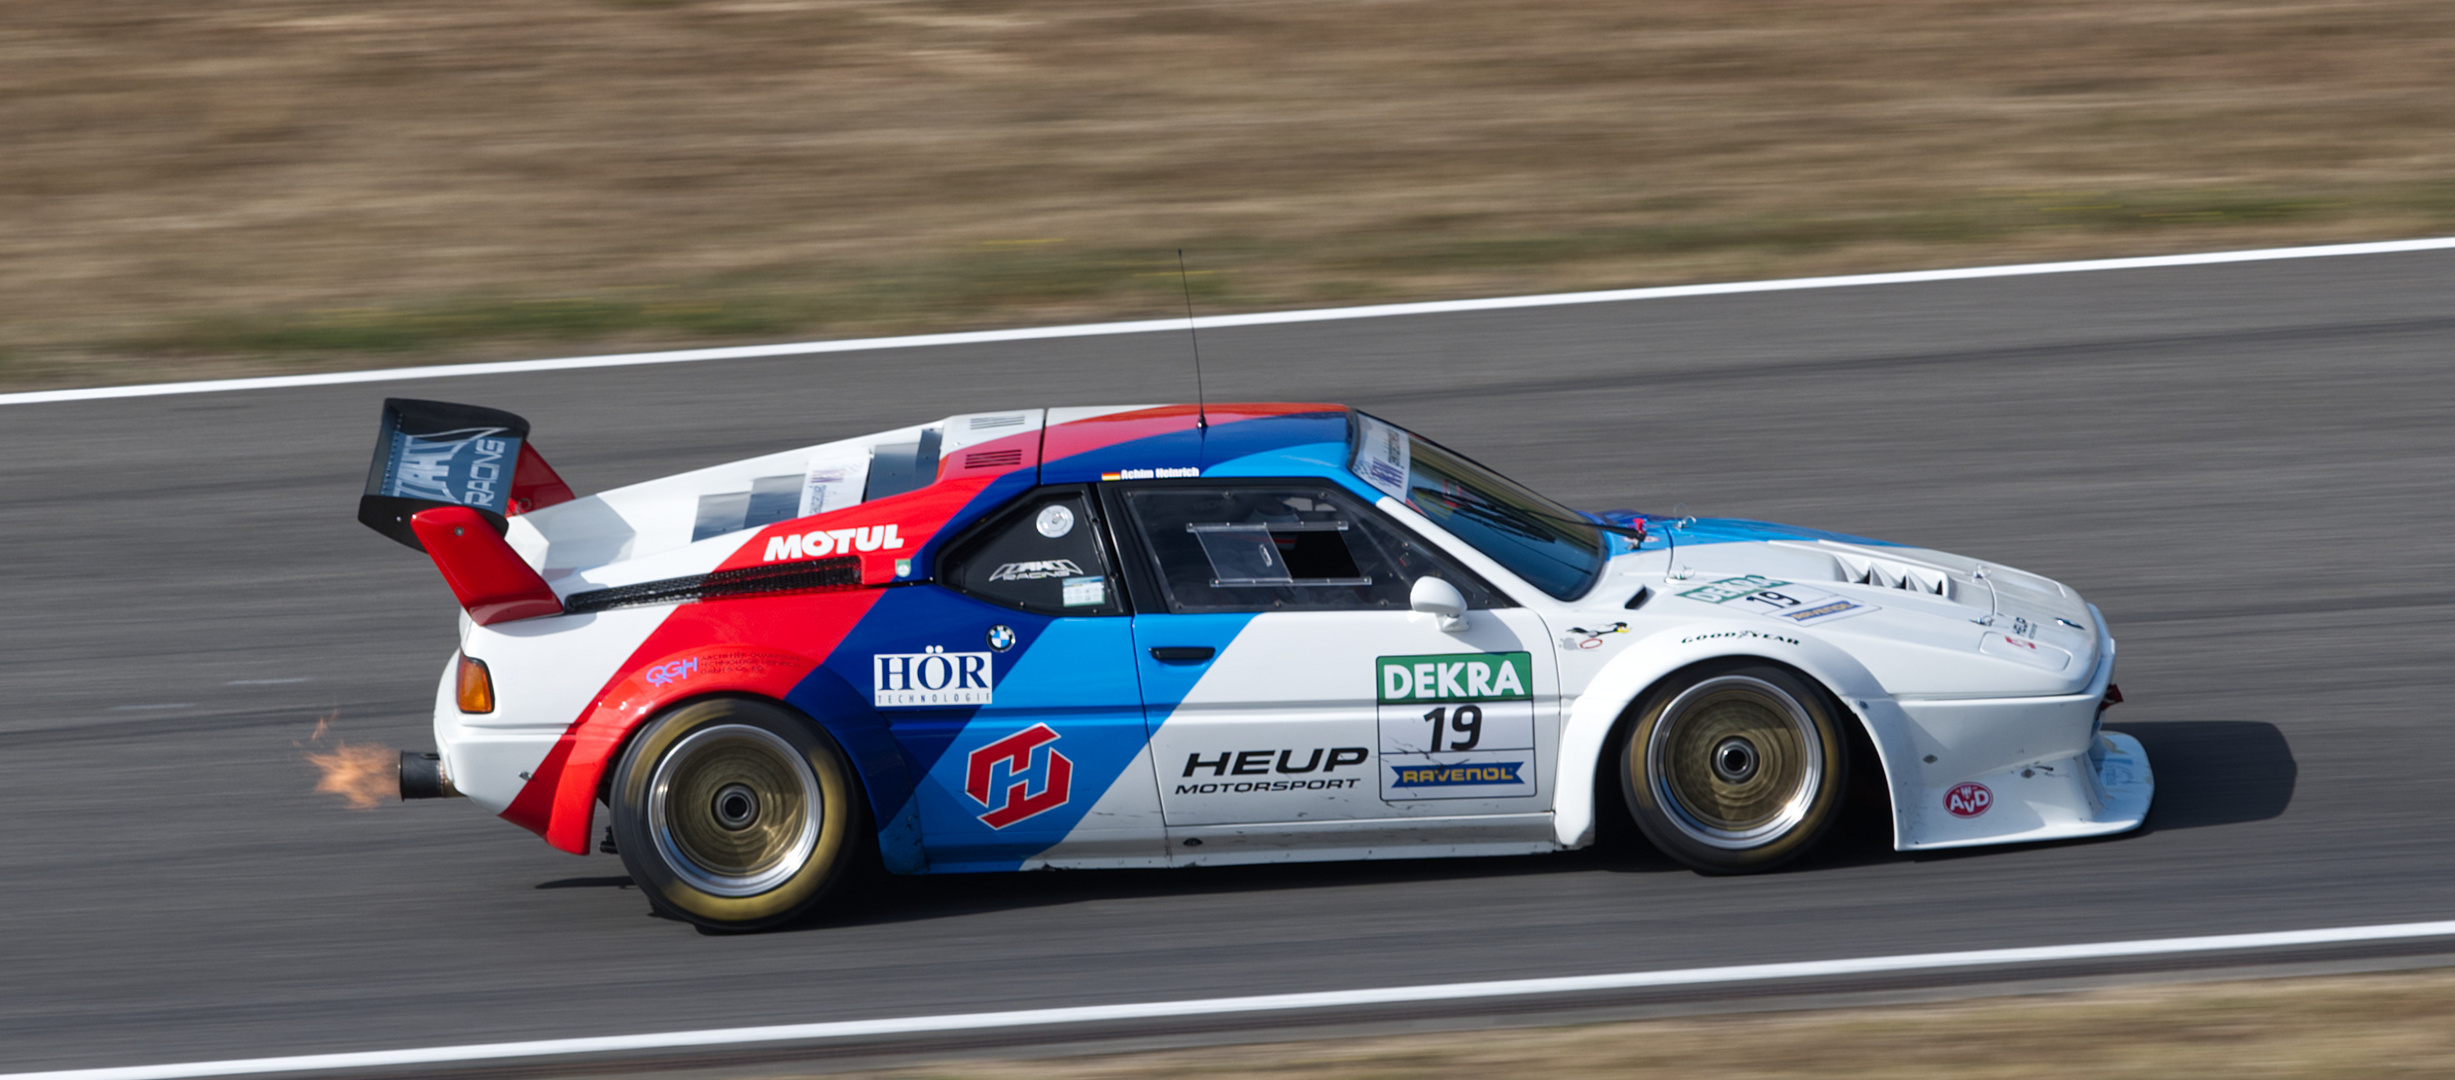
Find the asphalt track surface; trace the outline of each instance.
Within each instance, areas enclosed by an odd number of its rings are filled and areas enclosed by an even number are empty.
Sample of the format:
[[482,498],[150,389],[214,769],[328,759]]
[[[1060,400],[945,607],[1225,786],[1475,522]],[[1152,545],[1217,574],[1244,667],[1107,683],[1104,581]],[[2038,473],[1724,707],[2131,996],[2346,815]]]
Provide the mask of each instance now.
[[1512,859],[907,879],[782,933],[712,937],[652,916],[612,856],[569,857],[459,801],[349,810],[313,786],[299,747],[322,715],[343,741],[425,748],[433,681],[452,648],[453,605],[429,564],[352,521],[378,403],[387,392],[490,404],[529,416],[540,448],[581,491],[947,414],[1017,405],[1179,400],[1191,390],[1183,340],[1157,335],[30,406],[0,409],[0,581],[0,1072],[1702,966],[2444,919],[2455,913],[2455,735],[2448,621],[2455,608],[2455,254],[2409,254],[1721,297],[1222,330],[1201,339],[1213,398],[1347,401],[1428,432],[1574,504],[1778,519],[1957,551],[2044,573],[2079,587],[2114,623],[2127,701],[2109,719],[2147,744],[2161,785],[2147,830],[2106,840],[1911,857],[1862,822],[1789,871],[1754,878],[1702,878],[1638,846]]

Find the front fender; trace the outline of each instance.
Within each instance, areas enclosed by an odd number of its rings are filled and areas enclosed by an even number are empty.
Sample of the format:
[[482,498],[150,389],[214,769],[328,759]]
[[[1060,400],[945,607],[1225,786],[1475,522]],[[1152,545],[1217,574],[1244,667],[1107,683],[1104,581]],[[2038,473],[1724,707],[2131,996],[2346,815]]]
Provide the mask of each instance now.
[[1640,696],[1667,676],[1697,663],[1730,658],[1764,659],[1798,670],[1830,690],[1861,724],[1875,746],[1892,795],[1895,838],[1908,817],[1900,786],[1889,781],[1912,751],[1903,735],[1905,718],[1874,676],[1852,656],[1835,646],[1805,633],[1765,629],[1759,621],[1705,620],[1662,631],[1630,643],[1593,678],[1571,704],[1562,729],[1554,819],[1557,838],[1564,847],[1581,847],[1592,843],[1597,813],[1594,782],[1619,720]]

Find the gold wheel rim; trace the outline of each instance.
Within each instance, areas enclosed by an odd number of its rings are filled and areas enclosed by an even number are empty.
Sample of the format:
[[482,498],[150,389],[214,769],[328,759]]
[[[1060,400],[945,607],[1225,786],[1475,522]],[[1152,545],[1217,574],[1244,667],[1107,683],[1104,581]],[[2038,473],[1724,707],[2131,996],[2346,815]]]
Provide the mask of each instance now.
[[1824,741],[1804,707],[1790,694],[1762,679],[1733,675],[1706,680],[1674,697],[1655,724],[1646,752],[1646,778],[1665,814],[1683,834],[1708,845],[1733,851],[1760,847],[1782,838],[1804,821],[1824,777]]
[[769,891],[788,881],[806,865],[817,844],[823,811],[816,779],[800,751],[775,733],[752,725],[725,724],[696,731],[675,744],[658,764],[649,785],[649,822],[659,853],[676,874],[695,888],[718,896],[745,897]]

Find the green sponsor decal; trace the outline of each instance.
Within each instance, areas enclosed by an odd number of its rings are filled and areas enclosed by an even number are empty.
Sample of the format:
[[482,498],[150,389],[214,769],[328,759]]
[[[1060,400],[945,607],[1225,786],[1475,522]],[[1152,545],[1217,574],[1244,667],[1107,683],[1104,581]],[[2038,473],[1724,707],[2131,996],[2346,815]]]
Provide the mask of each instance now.
[[1748,575],[1723,579],[1701,587],[1681,592],[1679,596],[1710,603],[1722,603],[1741,598],[1759,591],[1791,584],[1759,575]]
[[1527,652],[1444,654],[1378,657],[1376,662],[1379,703],[1457,703],[1531,699],[1531,654]]

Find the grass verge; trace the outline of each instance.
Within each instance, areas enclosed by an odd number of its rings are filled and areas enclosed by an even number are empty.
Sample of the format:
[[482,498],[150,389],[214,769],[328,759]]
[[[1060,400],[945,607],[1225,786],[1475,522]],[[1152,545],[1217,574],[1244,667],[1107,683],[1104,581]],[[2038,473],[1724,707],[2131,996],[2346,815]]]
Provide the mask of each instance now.
[[2455,233],[2455,101],[2443,88],[2455,8],[2432,0],[2081,0],[2037,6],[1978,0],[1765,0],[1740,11],[1710,0],[1561,0],[1528,7],[1455,0],[950,0],[406,0],[370,7],[292,0],[218,6],[120,0],[64,5],[18,1],[0,23],[0,284],[0,386],[111,382],[1164,315],[1179,310],[1172,251],[1189,249],[1204,310],[1243,310],[2374,239]]
[[1638,1080],[1682,1078],[1807,1078],[1950,1077],[1983,1080],[2066,1080],[2071,1077],[2151,1080],[2442,1077],[2455,1073],[2455,971],[2166,986],[1931,1005],[1297,1042],[1051,1060],[947,1062],[849,1075],[878,1080],[1113,1080],[1161,1076],[1184,1080],[1485,1080],[1497,1076]]

